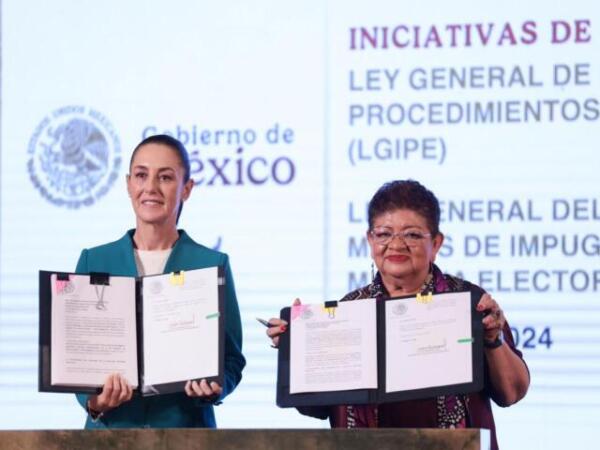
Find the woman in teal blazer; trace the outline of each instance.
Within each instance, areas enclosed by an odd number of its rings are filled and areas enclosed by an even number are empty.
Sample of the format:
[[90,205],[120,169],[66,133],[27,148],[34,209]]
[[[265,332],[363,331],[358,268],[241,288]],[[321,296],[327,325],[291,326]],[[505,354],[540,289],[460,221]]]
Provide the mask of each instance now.
[[[117,241],[82,251],[75,271],[80,274],[102,272],[117,276],[134,276],[196,269],[219,265],[225,267],[225,346],[224,385],[220,386],[214,382],[187,382],[184,393],[145,397],[134,395],[128,382],[118,374],[111,375],[104,384],[102,393],[98,395],[77,395],[78,401],[88,413],[85,428],[176,427],[216,427],[213,406],[234,390],[240,381],[245,359],[242,354],[242,336],[240,316],[232,275],[227,255],[210,249],[193,241],[185,231],[175,228],[184,203],[193,189],[187,152],[179,141],[167,135],[157,135],[145,139],[137,146],[132,155],[127,183],[128,192],[136,215],[136,228],[129,231]],[[198,342],[198,351],[202,352],[202,343]]]

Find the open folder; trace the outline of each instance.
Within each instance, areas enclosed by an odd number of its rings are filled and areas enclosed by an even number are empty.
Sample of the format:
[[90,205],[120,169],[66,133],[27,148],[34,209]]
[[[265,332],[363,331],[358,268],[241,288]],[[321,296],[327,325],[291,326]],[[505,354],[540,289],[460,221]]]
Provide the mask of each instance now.
[[206,268],[144,277],[122,277],[99,273],[84,275],[60,272],[39,271],[39,391],[99,393],[108,374],[116,372],[122,374],[139,394],[146,396],[184,391],[186,381],[204,379],[223,384],[224,362],[224,268],[215,266]]
[[378,301],[371,299],[294,306],[282,309],[281,317],[289,323],[288,331],[280,337],[278,365],[277,404],[281,407],[381,403],[480,391],[483,387],[483,314],[475,310],[483,291],[474,288],[473,291],[422,295]]

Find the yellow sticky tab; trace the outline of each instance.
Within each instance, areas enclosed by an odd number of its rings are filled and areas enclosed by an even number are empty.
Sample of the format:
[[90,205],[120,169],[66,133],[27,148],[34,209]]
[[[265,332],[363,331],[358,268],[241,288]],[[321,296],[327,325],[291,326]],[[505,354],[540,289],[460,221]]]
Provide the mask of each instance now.
[[416,298],[417,303],[420,303],[425,304],[429,303],[433,300],[433,296],[432,292],[430,292],[426,294],[417,293]]
[[177,286],[178,285],[180,286],[184,284],[184,271],[182,270],[178,272],[172,272],[170,278],[170,283]]
[[327,306],[323,305],[322,307],[322,311],[328,314],[328,318],[333,319],[335,318],[335,306]]
[[327,313],[329,319],[330,318],[335,318],[335,308],[331,307],[322,306],[321,310],[326,313]]

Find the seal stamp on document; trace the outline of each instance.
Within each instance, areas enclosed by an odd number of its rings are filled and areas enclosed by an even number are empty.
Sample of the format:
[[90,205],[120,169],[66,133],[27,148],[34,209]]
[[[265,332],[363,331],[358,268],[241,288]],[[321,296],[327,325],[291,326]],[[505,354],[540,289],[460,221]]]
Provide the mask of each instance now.
[[98,111],[82,106],[67,106],[55,110],[41,121],[30,138],[28,149],[29,158],[27,165],[29,175],[33,184],[44,198],[54,205],[75,209],[92,205],[109,191],[117,177],[122,163],[120,141],[110,121]]
[[313,311],[308,307],[307,307],[303,309],[301,313],[301,319],[306,320],[307,320],[311,319],[314,315]]
[[403,315],[407,312],[408,308],[406,304],[403,302],[397,302],[392,308],[392,312],[396,315]]
[[160,294],[163,290],[163,284],[159,281],[156,280],[151,282],[149,288],[151,293],[155,295],[156,295]]

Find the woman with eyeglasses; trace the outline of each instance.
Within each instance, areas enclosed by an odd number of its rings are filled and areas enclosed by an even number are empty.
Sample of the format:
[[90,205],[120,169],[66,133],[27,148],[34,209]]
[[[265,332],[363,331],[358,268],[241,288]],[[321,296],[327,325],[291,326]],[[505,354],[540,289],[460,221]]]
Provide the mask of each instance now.
[[[100,394],[96,395],[77,394],[78,401],[88,413],[85,428],[188,427],[216,428],[213,406],[233,391],[240,382],[245,361],[242,351],[242,334],[240,316],[228,255],[215,251],[197,243],[183,230],[176,227],[184,203],[190,196],[195,183],[190,177],[190,164],[187,151],[181,142],[168,135],[149,136],[137,145],[131,157],[127,179],[127,189],[135,215],[136,227],[128,231],[117,241],[82,251],[76,270],[79,274],[102,272],[117,276],[143,276],[198,269],[220,265],[225,268],[225,314],[224,385],[204,380],[186,382],[185,392],[145,397],[134,394],[128,380],[118,373],[112,374],[107,378]],[[202,353],[204,343],[197,342],[197,351]]]
[[[529,387],[529,373],[520,351],[515,348],[511,332],[500,306],[490,295],[481,290],[482,295],[476,309],[485,313],[483,320],[485,363],[485,383],[483,391],[462,395],[450,395],[433,398],[376,405],[349,405],[299,408],[301,413],[323,419],[328,419],[333,427],[345,428],[376,427],[427,428],[486,428],[491,430],[493,450],[498,448],[490,400],[503,407],[511,405],[523,398]],[[367,238],[377,272],[370,284],[347,294],[341,301],[352,301],[369,298],[385,299],[422,293],[441,293],[462,291],[477,287],[466,281],[442,272],[434,262],[445,236],[439,231],[440,209],[436,196],[415,180],[398,180],[383,185],[369,202]],[[273,318],[267,332],[274,346],[278,345],[279,335],[286,331],[287,322]]]

